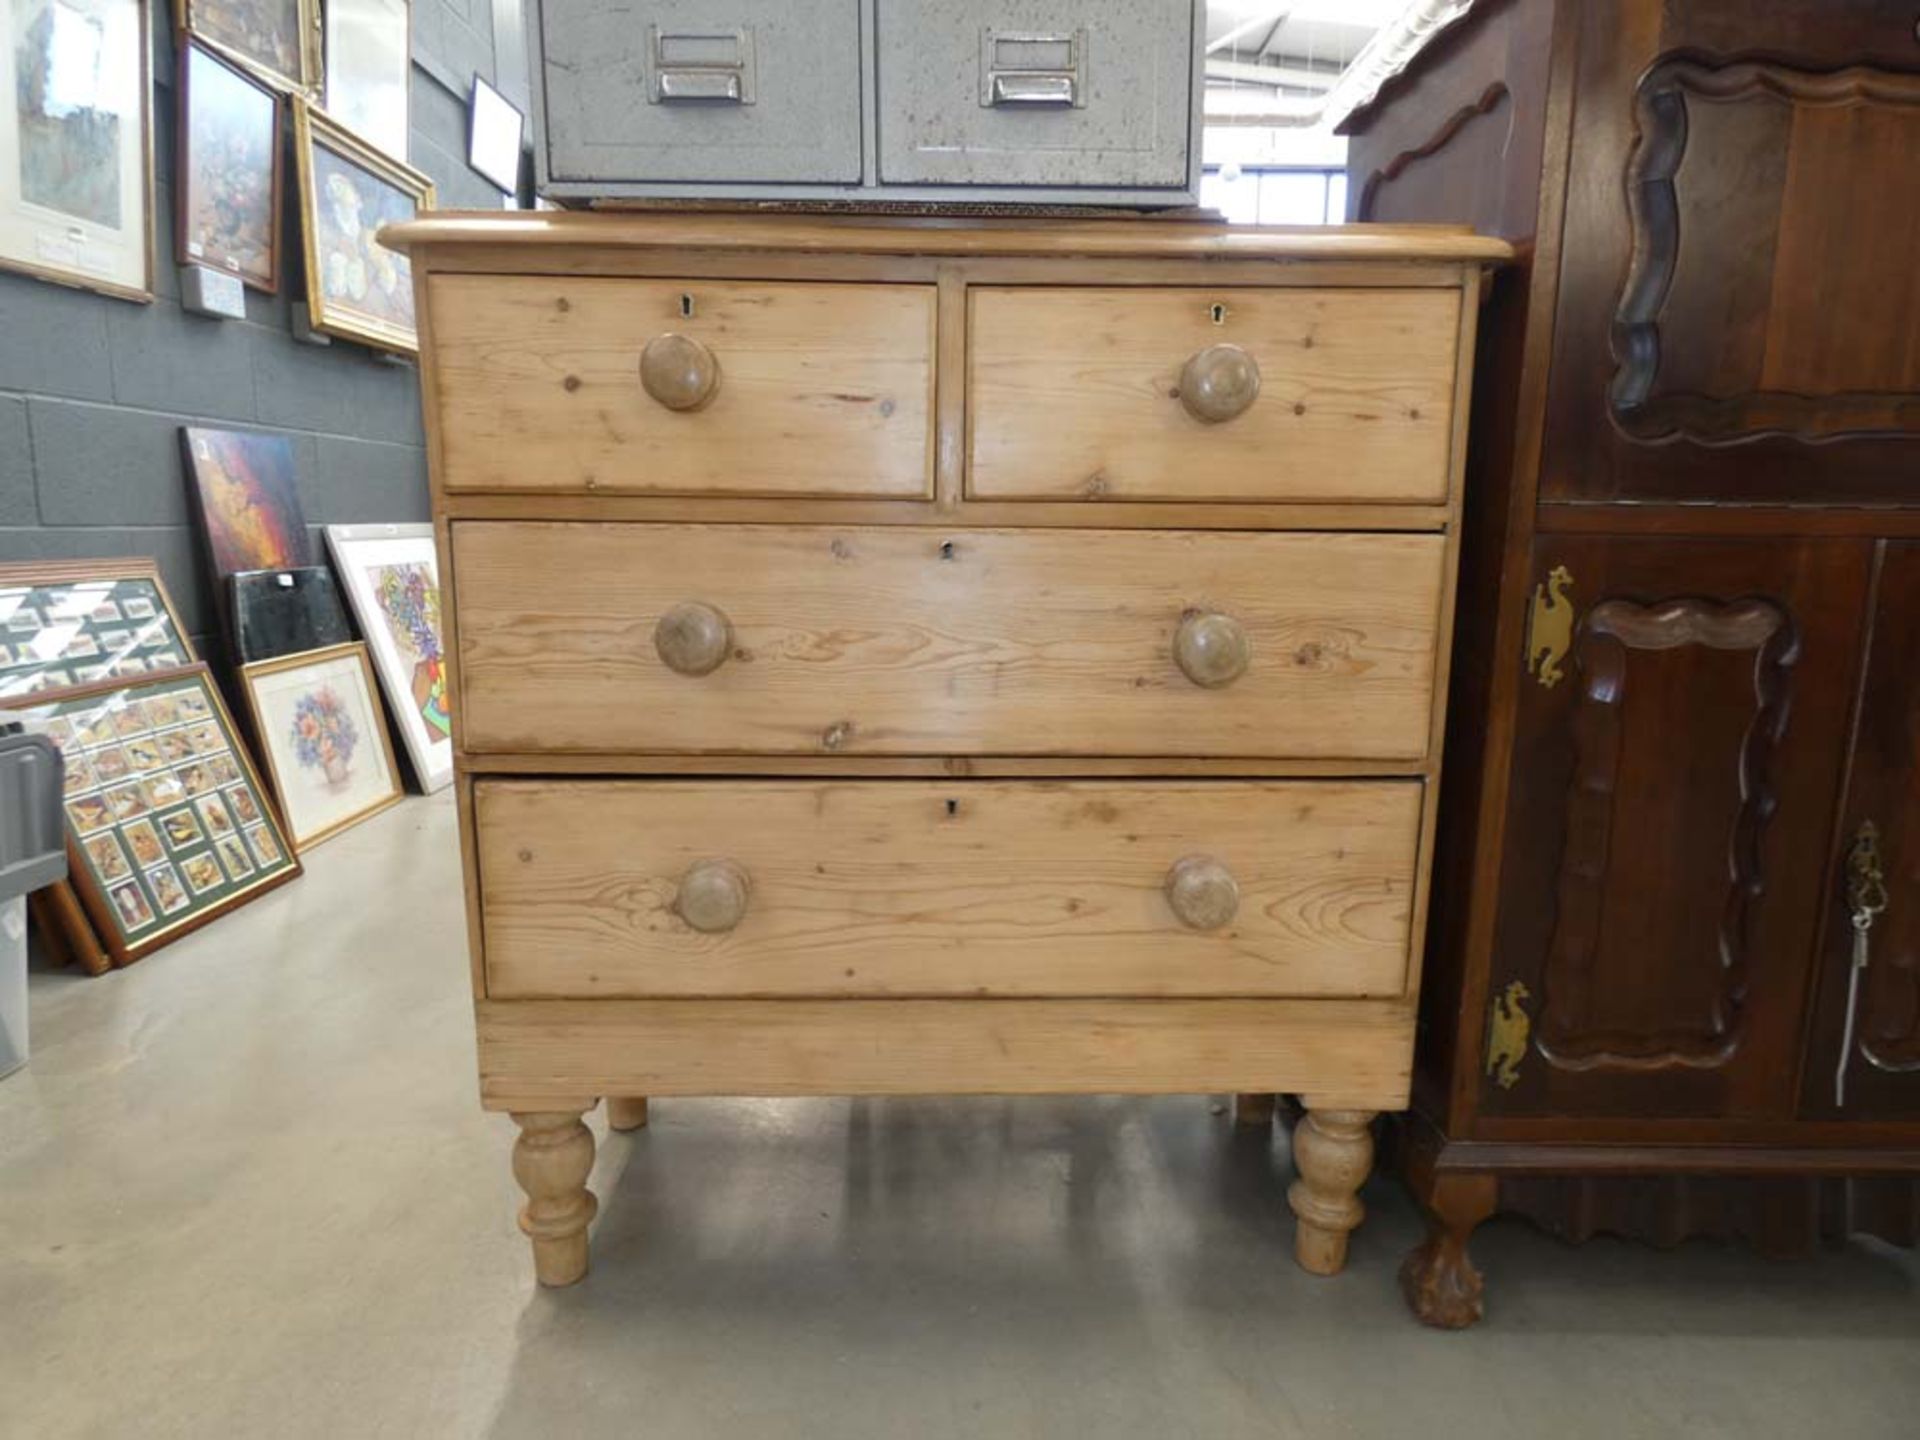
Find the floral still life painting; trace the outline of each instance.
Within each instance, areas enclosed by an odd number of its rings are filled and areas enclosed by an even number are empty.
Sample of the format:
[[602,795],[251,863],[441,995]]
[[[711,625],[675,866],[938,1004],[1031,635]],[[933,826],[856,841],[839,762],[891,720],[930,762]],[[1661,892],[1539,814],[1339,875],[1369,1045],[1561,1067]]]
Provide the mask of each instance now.
[[291,569],[309,564],[311,544],[297,492],[292,442],[285,436],[184,427],[182,433],[186,462],[214,572],[221,578],[243,571]]
[[365,644],[358,642],[242,666],[241,678],[274,787],[296,851],[305,848],[396,802],[401,794]]
[[179,243],[181,260],[238,276],[247,286],[273,293],[279,284],[280,144],[280,98],[248,76],[201,47],[189,44],[182,50],[181,75]]
[[415,709],[429,728],[444,737],[451,737],[451,713],[441,647],[440,597],[437,582],[428,565],[411,563],[372,568],[374,593],[397,651],[414,663],[408,689]]

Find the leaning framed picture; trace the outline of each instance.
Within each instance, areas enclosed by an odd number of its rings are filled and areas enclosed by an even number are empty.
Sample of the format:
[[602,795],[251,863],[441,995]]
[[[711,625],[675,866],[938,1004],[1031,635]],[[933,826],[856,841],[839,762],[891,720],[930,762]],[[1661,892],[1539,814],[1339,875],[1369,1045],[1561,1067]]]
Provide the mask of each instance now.
[[180,47],[176,224],[179,260],[234,275],[251,288],[276,294],[280,281],[280,243],[283,188],[280,95],[200,44],[188,42]]
[[65,757],[65,806],[71,879],[96,932],[119,965],[131,962],[299,874],[301,867],[205,665],[185,671],[113,681],[27,708],[27,724],[51,737]]
[[254,730],[296,851],[301,851],[400,801],[402,794],[365,644],[357,642],[240,667],[240,682],[252,716]]
[[277,89],[301,94],[313,90],[317,79],[315,0],[175,0],[177,28],[261,76]]
[[327,526],[327,543],[350,606],[369,647],[375,669],[422,791],[433,794],[453,778],[452,703],[435,541],[431,524]]
[[149,301],[153,296],[153,190],[150,51],[146,0],[0,0],[0,267],[126,299]]
[[0,565],[0,707],[16,706],[26,697],[81,688],[112,679],[129,679],[194,665],[198,659],[152,558],[128,558],[108,560],[20,562]]
[[288,435],[184,426],[180,433],[190,493],[215,578],[222,582],[235,572],[292,569],[310,564],[311,542],[298,495],[294,451]]
[[309,321],[313,330],[397,352],[416,353],[419,349],[409,257],[381,246],[375,237],[382,226],[408,219],[435,204],[435,189],[429,177],[382,153],[312,105],[295,100],[295,146],[302,205],[302,228]]
[[324,109],[338,122],[386,154],[403,161],[409,155],[410,7],[408,0],[327,0],[325,7]]

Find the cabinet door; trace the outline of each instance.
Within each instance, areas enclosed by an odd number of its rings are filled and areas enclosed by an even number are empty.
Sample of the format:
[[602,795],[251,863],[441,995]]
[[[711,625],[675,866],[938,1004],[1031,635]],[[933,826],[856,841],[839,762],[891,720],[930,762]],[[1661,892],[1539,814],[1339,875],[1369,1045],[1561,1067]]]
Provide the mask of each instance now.
[[1540,536],[1534,554],[1540,583],[1516,723],[1482,1085],[1483,1108],[1495,1114],[1765,1117],[1793,1112],[1796,1062],[1864,609],[1869,543],[1846,541],[1760,542]]
[[[1805,1112],[1819,1118],[1894,1118],[1920,1116],[1920,666],[1920,541],[1888,544],[1875,596],[1871,643],[1841,830],[1827,887],[1828,908],[1821,935],[1822,968],[1804,1083]],[[1868,962],[1852,998],[1853,1034],[1846,1036],[1853,952],[1848,888],[1856,862],[1876,852],[1887,901],[1869,932]],[[1870,846],[1860,845],[1871,824]]]
[[1920,501],[1920,171],[1920,47],[1914,43],[1915,8],[1876,0],[1773,0],[1764,6],[1597,0],[1571,8],[1578,31],[1577,87],[1542,486],[1542,499],[1764,502]]

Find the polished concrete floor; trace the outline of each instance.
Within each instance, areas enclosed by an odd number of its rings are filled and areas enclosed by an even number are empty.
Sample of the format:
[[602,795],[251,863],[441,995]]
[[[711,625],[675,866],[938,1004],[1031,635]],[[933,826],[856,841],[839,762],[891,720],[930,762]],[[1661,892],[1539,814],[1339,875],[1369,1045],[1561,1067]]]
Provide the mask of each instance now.
[[0,1436],[14,1437],[407,1437],[832,1437],[1474,1437],[1908,1437],[1920,1436],[1920,1261],[1872,1242],[1787,1264],[1702,1244],[1664,1255],[1608,1241],[1572,1249],[1510,1221],[1487,1226],[1477,1248],[1491,1285],[1487,1322],[1462,1335],[1424,1331],[1403,1312],[1393,1277],[1418,1228],[1396,1186],[1376,1181],[1346,1275],[1315,1280],[1291,1263],[1285,1139],[1234,1131],[1218,1099],[663,1101],[649,1130],[604,1142],[592,1182],[602,1198],[590,1279],[568,1292],[534,1290],[507,1162],[512,1125],[477,1108],[451,804],[411,801],[314,852],[308,877],[127,971],[103,978],[35,974],[31,1068],[0,1083]]

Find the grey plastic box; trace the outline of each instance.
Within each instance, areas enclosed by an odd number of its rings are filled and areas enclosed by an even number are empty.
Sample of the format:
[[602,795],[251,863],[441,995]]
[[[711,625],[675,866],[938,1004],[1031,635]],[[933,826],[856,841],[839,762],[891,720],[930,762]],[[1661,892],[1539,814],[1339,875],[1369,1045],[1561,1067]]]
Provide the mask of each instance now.
[[0,1077],[24,1066],[29,1056],[26,969],[25,895],[67,876],[67,860],[62,806],[63,764],[58,748],[44,736],[22,733],[0,733]]
[[531,0],[527,13],[538,190],[558,200],[641,198],[764,199],[1158,207],[1194,204],[1199,184],[1204,0]]

